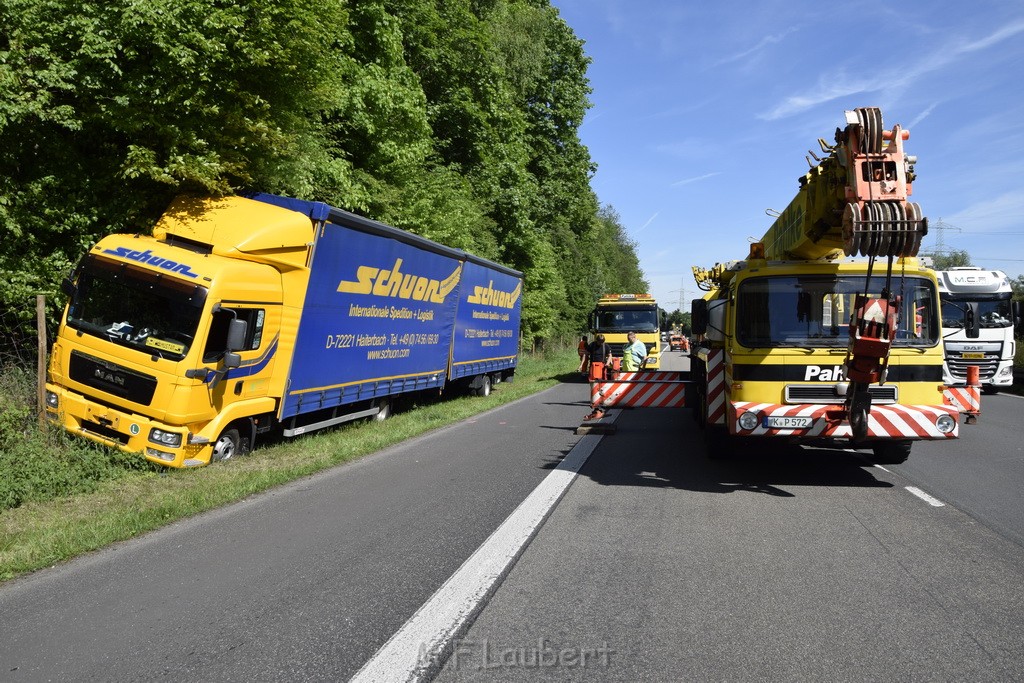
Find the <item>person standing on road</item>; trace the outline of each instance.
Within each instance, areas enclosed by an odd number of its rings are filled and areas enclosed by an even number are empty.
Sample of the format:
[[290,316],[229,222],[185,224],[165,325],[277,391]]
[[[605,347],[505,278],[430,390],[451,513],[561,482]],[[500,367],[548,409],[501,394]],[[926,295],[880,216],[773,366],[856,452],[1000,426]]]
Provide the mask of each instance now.
[[[597,334],[588,348],[588,363],[592,366],[598,363],[602,368],[610,362],[610,350],[602,334]],[[591,371],[587,374],[593,374]]]
[[637,371],[643,367],[647,358],[647,348],[645,344],[638,340],[635,332],[629,332],[627,336],[627,343],[622,352],[623,358],[623,371],[628,372],[633,372]]
[[582,336],[578,345],[578,352],[580,360],[580,365],[578,371],[587,375],[589,363],[589,347],[587,335]]

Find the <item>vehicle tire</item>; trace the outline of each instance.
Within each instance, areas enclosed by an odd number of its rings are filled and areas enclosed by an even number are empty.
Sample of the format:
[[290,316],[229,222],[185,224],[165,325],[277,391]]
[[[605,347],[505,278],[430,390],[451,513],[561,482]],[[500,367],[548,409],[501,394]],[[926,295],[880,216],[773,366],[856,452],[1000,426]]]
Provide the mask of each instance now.
[[386,420],[391,416],[392,411],[391,400],[384,398],[386,399],[379,399],[376,404],[378,408],[378,412],[371,417],[374,422],[382,422]]
[[211,455],[211,462],[220,462],[225,461],[237,456],[243,455],[246,451],[247,442],[242,439],[238,428],[231,427],[223,431],[214,443]]
[[913,442],[909,440],[895,440],[878,442],[872,445],[873,457],[874,462],[881,464],[900,464],[905,462],[908,458],[911,452]]
[[735,437],[730,436],[724,425],[709,425],[705,426],[705,448],[708,459],[713,460],[721,460],[729,458],[734,455],[735,447],[736,449]]
[[476,393],[478,396],[485,397],[490,395],[492,386],[491,383],[491,379],[489,375],[483,375],[480,379],[480,386],[476,389]]
[[695,384],[694,393],[695,393],[692,410],[694,414],[694,418],[698,425],[702,429],[706,429],[707,425],[707,411],[706,396],[703,385],[698,382]]

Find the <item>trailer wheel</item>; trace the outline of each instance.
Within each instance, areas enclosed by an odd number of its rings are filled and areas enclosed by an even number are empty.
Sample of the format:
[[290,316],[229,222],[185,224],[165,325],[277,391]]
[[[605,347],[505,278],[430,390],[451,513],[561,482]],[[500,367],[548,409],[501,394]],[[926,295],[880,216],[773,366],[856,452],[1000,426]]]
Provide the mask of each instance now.
[[476,393],[478,396],[485,397],[490,395],[492,386],[490,375],[481,375],[480,382],[480,386],[476,389]]
[[873,457],[874,462],[882,464],[900,464],[905,462],[908,458],[912,448],[913,442],[909,440],[895,440],[878,442],[872,445]]
[[378,412],[372,416],[372,420],[375,422],[382,422],[386,420],[391,416],[392,411],[391,400],[384,398],[377,401]]
[[236,428],[232,427],[224,430],[214,443],[211,456],[211,462],[219,462],[228,460],[237,455],[243,455],[246,450],[246,442],[242,439],[239,430]]

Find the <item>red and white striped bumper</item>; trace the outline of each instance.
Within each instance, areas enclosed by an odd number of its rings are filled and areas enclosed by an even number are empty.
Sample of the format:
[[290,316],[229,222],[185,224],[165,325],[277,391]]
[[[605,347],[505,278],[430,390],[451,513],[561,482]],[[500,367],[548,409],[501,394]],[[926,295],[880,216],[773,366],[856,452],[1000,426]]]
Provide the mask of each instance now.
[[[813,438],[852,438],[852,433],[849,421],[844,419],[842,407],[835,405],[805,404],[786,405],[745,402],[732,402],[729,406],[727,418],[732,432],[738,435],[759,436],[789,436]],[[955,407],[932,405],[871,405],[866,438],[890,438],[924,440],[958,438],[958,422],[959,412]],[[783,428],[766,426],[767,418],[781,418],[785,417],[810,418],[806,427]],[[756,428],[749,430],[740,429],[738,417],[747,412],[754,412],[758,417]],[[942,415],[950,415],[954,422],[953,430],[945,434],[939,430],[935,420]]]
[[943,398],[945,403],[963,413],[976,416],[980,413],[980,386],[965,386],[961,387],[951,386],[947,386],[943,391]]
[[683,407],[685,403],[685,388],[688,382],[678,381],[679,372],[647,372],[637,372],[619,373],[614,381],[591,382],[591,406],[606,409],[612,407]]

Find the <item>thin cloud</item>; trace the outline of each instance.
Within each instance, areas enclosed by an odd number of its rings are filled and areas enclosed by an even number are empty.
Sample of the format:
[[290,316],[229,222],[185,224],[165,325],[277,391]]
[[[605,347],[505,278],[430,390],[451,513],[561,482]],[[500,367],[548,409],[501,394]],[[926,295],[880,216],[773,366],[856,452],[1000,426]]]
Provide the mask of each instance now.
[[993,197],[982,199],[956,213],[945,218],[944,222],[951,225],[962,226],[964,233],[969,233],[972,228],[980,228],[987,232],[1002,232],[1019,230],[1021,226],[1020,217],[1024,212],[1024,191],[1012,191]]
[[722,172],[711,172],[703,175],[682,180],[671,183],[670,186],[675,187],[686,185],[701,181],[722,174]]
[[956,61],[964,55],[982,50],[1002,42],[1024,31],[1024,18],[1001,28],[982,38],[950,47],[939,48],[915,64],[880,72],[875,78],[849,82],[847,75],[842,72],[829,75],[820,79],[817,89],[786,98],[780,105],[759,117],[765,120],[774,120],[796,114],[823,103],[855,94],[885,90],[898,90],[906,87],[925,74],[942,68]]
[[797,27],[790,27],[779,34],[767,36],[763,37],[756,45],[739,53],[720,59],[712,65],[716,66],[720,66],[740,61],[761,51],[771,45],[779,43],[788,35],[798,30]]
[[907,129],[911,129],[914,127],[930,115],[934,109],[938,106],[939,102],[935,102],[929,106],[926,110],[913,119],[906,127]]
[[641,232],[651,224],[652,224],[659,214],[659,212],[655,212],[641,227],[636,230],[634,234]]

